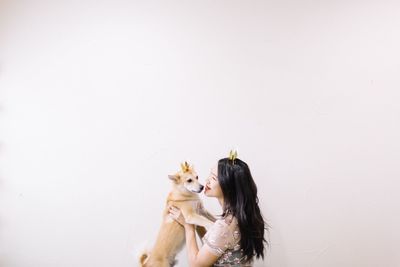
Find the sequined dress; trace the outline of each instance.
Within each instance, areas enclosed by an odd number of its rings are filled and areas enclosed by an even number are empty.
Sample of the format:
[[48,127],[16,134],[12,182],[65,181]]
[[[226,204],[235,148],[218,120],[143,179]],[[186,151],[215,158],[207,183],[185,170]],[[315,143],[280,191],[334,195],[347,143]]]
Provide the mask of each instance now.
[[247,259],[240,247],[240,232],[238,224],[236,218],[231,215],[227,215],[227,216],[223,218],[217,219],[204,236],[202,240],[206,248],[212,253],[218,256],[220,256],[216,263],[212,266],[217,267],[245,267],[252,266],[252,261]]

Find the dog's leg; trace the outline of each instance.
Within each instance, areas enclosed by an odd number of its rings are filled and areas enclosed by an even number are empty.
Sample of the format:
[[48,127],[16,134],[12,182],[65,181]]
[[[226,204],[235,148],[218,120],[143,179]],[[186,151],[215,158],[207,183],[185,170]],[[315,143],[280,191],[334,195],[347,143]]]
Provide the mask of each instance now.
[[193,224],[205,227],[207,229],[209,229],[214,222],[202,216],[195,213],[186,213],[186,215],[183,209],[182,212],[186,222],[190,224]]
[[205,217],[213,222],[217,221],[216,220],[216,219],[211,213],[204,209],[199,213],[199,214]]
[[154,267],[171,267],[171,264],[169,263],[167,259],[162,259],[164,260],[159,260],[155,262]]
[[201,201],[197,204],[196,211],[196,213],[201,215],[205,217],[213,222],[217,221],[216,220],[216,218],[209,212],[205,209]]

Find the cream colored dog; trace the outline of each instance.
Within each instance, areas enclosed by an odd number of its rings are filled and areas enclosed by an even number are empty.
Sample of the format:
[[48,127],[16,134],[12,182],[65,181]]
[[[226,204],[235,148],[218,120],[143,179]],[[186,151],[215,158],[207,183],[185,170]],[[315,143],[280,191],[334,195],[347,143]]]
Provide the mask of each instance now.
[[180,209],[185,219],[188,223],[197,225],[196,229],[201,238],[205,233],[205,229],[212,225],[215,220],[213,216],[204,209],[198,194],[203,190],[204,186],[199,183],[197,174],[192,167],[186,162],[180,165],[182,169],[174,175],[169,175],[173,185],[172,190],[167,197],[165,209],[164,208],[162,222],[155,245],[150,252],[143,253],[140,257],[140,266],[147,267],[167,267],[174,266],[177,253],[182,249],[185,241],[185,233],[183,227],[169,216],[168,209],[171,205]]

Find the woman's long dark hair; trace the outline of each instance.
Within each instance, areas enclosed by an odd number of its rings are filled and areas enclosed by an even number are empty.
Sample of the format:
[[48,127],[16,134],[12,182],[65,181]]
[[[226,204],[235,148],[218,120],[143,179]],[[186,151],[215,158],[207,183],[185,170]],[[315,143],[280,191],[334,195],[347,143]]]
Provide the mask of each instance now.
[[258,204],[257,187],[252,177],[249,167],[244,161],[237,159],[233,161],[228,158],[223,158],[218,161],[218,180],[223,193],[224,200],[223,215],[226,215],[230,213],[237,219],[241,235],[240,245],[243,252],[247,259],[251,259],[255,256],[264,259],[264,243],[268,245],[264,235],[266,230],[268,230],[268,226],[264,220]]

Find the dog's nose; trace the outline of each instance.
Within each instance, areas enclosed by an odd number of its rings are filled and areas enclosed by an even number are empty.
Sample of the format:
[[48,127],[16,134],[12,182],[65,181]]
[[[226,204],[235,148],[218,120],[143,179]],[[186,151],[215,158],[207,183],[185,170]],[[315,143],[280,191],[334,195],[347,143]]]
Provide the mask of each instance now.
[[200,191],[202,191],[204,187],[202,184],[200,187]]

